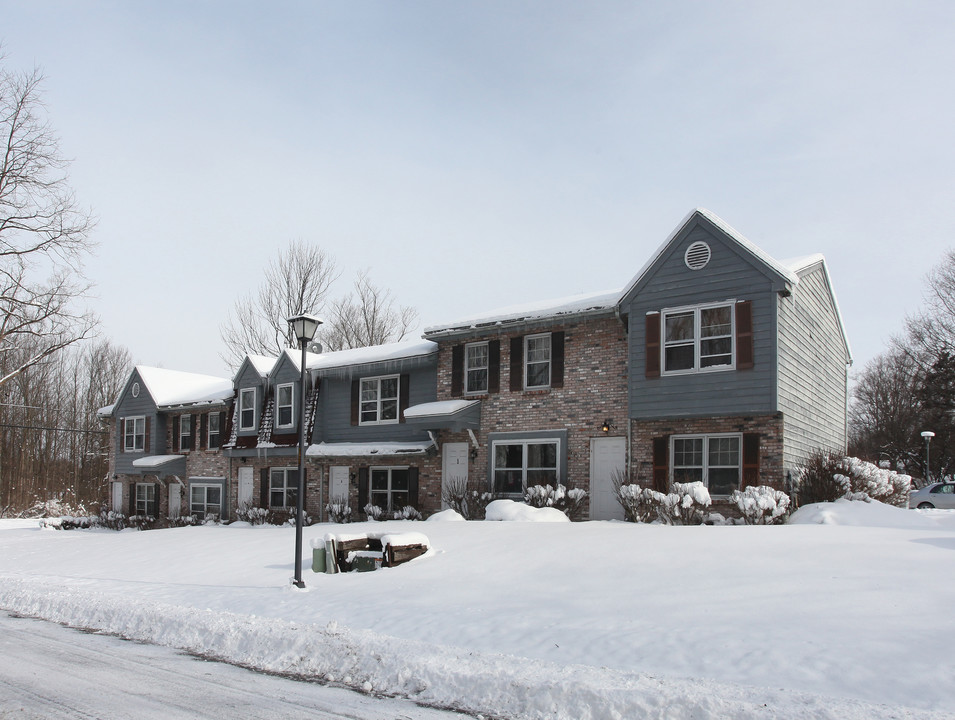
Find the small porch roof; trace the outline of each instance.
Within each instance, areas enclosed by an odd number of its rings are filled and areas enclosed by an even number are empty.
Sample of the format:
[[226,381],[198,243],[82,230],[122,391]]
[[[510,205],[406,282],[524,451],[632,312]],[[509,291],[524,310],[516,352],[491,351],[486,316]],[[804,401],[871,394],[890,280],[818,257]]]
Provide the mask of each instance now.
[[160,477],[169,475],[184,476],[186,471],[186,457],[183,455],[155,455],[153,456],[147,456],[134,460],[132,464],[134,469],[143,475],[156,475]]
[[459,400],[438,401],[420,404],[407,408],[404,412],[404,417],[407,424],[413,427],[425,430],[439,430],[444,429],[458,431],[469,429],[473,430],[480,428],[480,400]]

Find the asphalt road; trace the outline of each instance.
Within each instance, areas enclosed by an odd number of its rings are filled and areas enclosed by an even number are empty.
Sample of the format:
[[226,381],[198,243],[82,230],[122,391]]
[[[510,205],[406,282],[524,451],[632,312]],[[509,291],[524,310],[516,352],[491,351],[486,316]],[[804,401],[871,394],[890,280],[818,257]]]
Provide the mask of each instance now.
[[45,719],[147,720],[276,718],[324,720],[449,720],[466,716],[418,706],[408,701],[373,697],[351,691],[257,673],[221,663],[200,659],[171,649],[125,641],[118,638],[82,632],[43,621],[11,616],[0,610],[0,720]]

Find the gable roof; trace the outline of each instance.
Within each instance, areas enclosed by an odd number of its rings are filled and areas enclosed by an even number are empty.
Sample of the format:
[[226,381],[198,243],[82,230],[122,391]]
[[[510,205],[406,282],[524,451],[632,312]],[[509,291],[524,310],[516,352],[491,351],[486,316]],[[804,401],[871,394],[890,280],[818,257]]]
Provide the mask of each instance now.
[[497,326],[501,326],[571,315],[589,314],[614,311],[621,297],[620,289],[607,292],[580,294],[562,298],[534,302],[506,307],[464,318],[454,322],[431,326],[424,329],[425,336],[437,336]]
[[821,270],[841,333],[849,364],[852,364],[852,353],[843,317],[833,287],[827,264],[823,254],[814,254],[782,261],[783,264],[799,276],[802,276],[811,272],[818,266]]
[[318,371],[398,360],[420,356],[430,355],[436,353],[438,348],[437,344],[428,340],[414,339],[399,342],[309,355],[306,360],[308,369],[314,371]]
[[628,284],[621,295],[621,300],[628,298],[645,279],[652,268],[675,240],[696,224],[705,224],[717,231],[737,247],[742,254],[749,257],[779,279],[782,284],[796,285],[799,276],[790,268],[775,259],[741,234],[717,215],[703,208],[695,208],[682,220]]
[[165,407],[194,404],[223,402],[233,396],[233,385],[231,380],[212,376],[164,369],[146,366],[136,366],[135,369],[157,407]]

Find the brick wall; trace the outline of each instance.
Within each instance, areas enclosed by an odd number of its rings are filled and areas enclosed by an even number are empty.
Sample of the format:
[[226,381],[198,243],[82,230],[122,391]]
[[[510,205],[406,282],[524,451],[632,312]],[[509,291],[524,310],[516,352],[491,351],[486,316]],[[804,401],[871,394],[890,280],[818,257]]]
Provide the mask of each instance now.
[[[564,331],[564,387],[530,391],[510,392],[510,339],[532,331],[488,334],[474,339],[439,339],[437,400],[451,399],[451,356],[454,345],[472,341],[500,340],[500,393],[476,396],[481,402],[481,428],[475,432],[480,444],[477,457],[469,463],[469,485],[488,489],[488,433],[546,430],[566,430],[568,434],[566,486],[590,490],[590,438],[604,436],[600,427],[608,418],[614,427],[608,435],[625,435],[628,411],[627,398],[627,340],[624,326],[615,317],[591,318],[534,329],[532,333]],[[470,441],[466,433],[445,432],[439,434],[440,443]],[[440,457],[435,488],[440,496]]]

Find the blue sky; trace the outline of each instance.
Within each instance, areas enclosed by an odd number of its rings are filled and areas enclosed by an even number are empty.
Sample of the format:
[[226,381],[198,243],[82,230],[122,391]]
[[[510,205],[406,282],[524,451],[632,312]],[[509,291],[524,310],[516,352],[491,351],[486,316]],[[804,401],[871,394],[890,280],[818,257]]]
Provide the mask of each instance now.
[[624,286],[691,208],[705,206],[779,260],[819,252],[826,255],[859,370],[920,305],[924,276],[955,243],[955,99],[955,4],[948,2],[452,2],[61,2],[0,0],[0,35],[10,67],[43,68],[49,116],[72,163],[71,178],[79,199],[98,215],[96,254],[87,262],[104,335],[128,347],[137,363],[224,375],[218,331],[237,297],[257,287],[263,266],[294,238],[320,244],[344,270],[339,293],[360,268],[419,312],[422,327],[506,305]]

